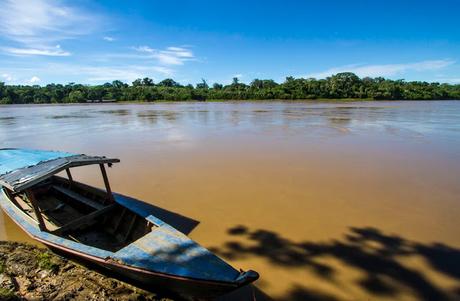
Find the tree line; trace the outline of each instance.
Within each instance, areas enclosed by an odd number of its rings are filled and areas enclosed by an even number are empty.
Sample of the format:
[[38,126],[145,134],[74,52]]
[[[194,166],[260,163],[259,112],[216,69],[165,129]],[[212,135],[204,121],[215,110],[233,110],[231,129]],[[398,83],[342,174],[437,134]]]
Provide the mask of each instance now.
[[182,85],[172,79],[168,78],[156,83],[151,78],[137,79],[131,85],[118,80],[100,85],[86,85],[71,83],[65,85],[59,84],[49,84],[45,86],[33,85],[10,85],[0,82],[0,104],[50,103],[76,103],[105,100],[128,101],[144,101],[148,102],[160,100],[183,101],[194,100],[198,101],[215,100],[288,100],[311,99],[362,99],[385,100],[437,100],[460,99],[460,85],[432,82],[393,80],[380,77],[374,78],[367,77],[361,78],[351,72],[343,72],[324,79],[287,77],[284,82],[278,83],[270,79],[255,79],[249,84],[241,83],[238,78],[233,78],[232,84],[224,85],[215,82],[211,87],[205,80],[195,85]]

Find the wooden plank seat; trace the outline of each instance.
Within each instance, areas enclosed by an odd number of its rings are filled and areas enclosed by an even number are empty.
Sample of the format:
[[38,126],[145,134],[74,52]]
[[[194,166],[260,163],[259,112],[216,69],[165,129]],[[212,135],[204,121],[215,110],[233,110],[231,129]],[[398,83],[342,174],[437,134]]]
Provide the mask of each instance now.
[[67,188],[61,186],[53,185],[52,188],[61,193],[75,200],[95,209],[99,210],[105,207],[104,205],[100,203],[88,198],[81,195]]
[[116,208],[118,204],[111,204],[89,214],[76,219],[68,223],[53,231],[52,232],[52,233],[57,235],[61,235],[67,232],[81,228],[93,225],[95,222],[96,224],[96,218]]

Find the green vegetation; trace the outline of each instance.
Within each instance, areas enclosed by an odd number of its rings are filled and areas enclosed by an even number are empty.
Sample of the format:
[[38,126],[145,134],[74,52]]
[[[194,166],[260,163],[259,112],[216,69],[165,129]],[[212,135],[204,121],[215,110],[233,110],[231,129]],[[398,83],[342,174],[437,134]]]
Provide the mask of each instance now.
[[6,300],[4,301],[11,300],[20,300],[14,293],[12,290],[6,288],[0,287],[0,300]]
[[6,271],[6,266],[4,261],[2,260],[0,260],[0,274],[5,273]]
[[37,259],[38,263],[38,266],[42,269],[54,271],[57,271],[59,268],[59,264],[56,262],[51,254],[47,252],[41,252],[36,254]]
[[195,100],[199,101],[212,100],[265,100],[276,99],[285,100],[308,99],[363,99],[386,100],[424,100],[447,99],[460,99],[460,85],[420,82],[407,82],[403,80],[390,80],[382,78],[360,78],[353,73],[345,72],[323,79],[287,77],[283,83],[277,83],[272,80],[266,80],[254,79],[249,85],[239,82],[238,78],[234,78],[232,83],[228,85],[214,83],[211,88],[205,80],[195,86],[189,85],[184,86],[171,79],[166,79],[155,84],[151,78],[138,79],[129,85],[118,80],[100,85],[91,86],[71,83],[66,85],[54,84],[39,86],[6,85],[0,82],[0,103],[7,104],[38,103],[74,103],[103,100],[132,101],[145,101],[168,100],[180,101]]

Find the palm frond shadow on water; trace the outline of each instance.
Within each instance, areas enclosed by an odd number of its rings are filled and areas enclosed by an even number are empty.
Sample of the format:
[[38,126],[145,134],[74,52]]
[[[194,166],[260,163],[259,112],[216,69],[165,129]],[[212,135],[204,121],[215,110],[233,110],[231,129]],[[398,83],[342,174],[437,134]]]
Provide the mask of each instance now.
[[[337,260],[345,267],[357,270],[364,276],[355,283],[372,301],[372,296],[393,299],[398,299],[403,293],[412,295],[416,300],[460,300],[460,250],[441,243],[425,244],[405,239],[399,236],[386,234],[378,229],[370,227],[361,228],[351,227],[345,237],[339,240],[334,240],[323,242],[314,242],[308,241],[296,242],[283,237],[279,234],[272,231],[258,229],[252,231],[245,226],[239,225],[228,230],[228,234],[239,238],[228,242],[222,247],[210,248],[217,254],[229,260],[234,260],[253,256],[265,259],[269,264],[281,269],[304,269],[328,283],[337,285],[337,272],[334,267],[318,262],[325,257],[332,258]],[[405,259],[410,259],[415,257],[421,257],[427,262],[430,270],[446,276],[459,283],[452,291],[441,288],[437,285],[423,272],[400,263]],[[293,287],[285,296],[276,296],[281,300],[306,300],[317,301],[326,300],[337,301],[341,299],[327,292],[306,288],[302,285]],[[256,291],[252,292],[257,298],[241,298],[241,300],[271,300],[268,296]]]
[[[228,229],[228,235],[239,238],[227,242],[223,246],[208,248],[216,254],[230,261],[250,257],[257,257],[265,259],[269,265],[283,269],[302,269],[331,284],[338,284],[336,267],[325,264],[320,260],[326,257],[332,257],[345,266],[360,271],[364,276],[355,283],[368,295],[396,299],[403,293],[409,293],[419,300],[460,300],[460,250],[441,243],[426,244],[409,240],[399,236],[387,234],[376,228],[360,228],[352,227],[342,239],[323,242],[304,241],[300,242],[293,241],[275,232],[261,229],[253,230],[241,225]],[[271,300],[344,301],[329,292],[310,288],[307,283],[294,287],[283,296],[268,296],[256,285],[262,286],[264,274],[255,285],[249,285],[218,299],[219,301],[236,300],[267,301]],[[185,234],[189,234],[199,223],[195,220],[150,204],[139,201],[138,206],[143,206],[146,213],[155,215]],[[422,272],[404,265],[398,258],[422,257],[428,262],[431,270],[458,281],[457,288],[450,291],[440,288]],[[165,260],[177,260],[190,245],[183,245],[174,250],[169,250],[152,255]],[[158,288],[147,287],[117,275],[119,279],[155,293],[159,296],[178,298]],[[91,266],[107,276],[116,276],[91,264],[83,263]]]

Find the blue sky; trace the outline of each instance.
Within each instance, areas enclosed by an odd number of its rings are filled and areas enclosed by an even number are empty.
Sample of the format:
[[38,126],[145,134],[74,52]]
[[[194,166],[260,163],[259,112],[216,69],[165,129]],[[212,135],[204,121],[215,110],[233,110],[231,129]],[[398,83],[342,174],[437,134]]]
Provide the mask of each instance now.
[[129,83],[140,77],[152,77],[156,82],[169,76],[182,83],[198,83],[203,78],[210,82],[229,83],[233,77],[239,77],[242,82],[249,82],[255,78],[269,78],[281,82],[286,76],[323,78],[337,72],[350,71],[362,76],[383,76],[388,78],[460,83],[460,28],[458,24],[459,0],[422,1],[403,0],[293,1],[128,1],[0,0],[0,80],[10,84],[38,84],[74,82],[88,84],[97,84],[118,79]]

